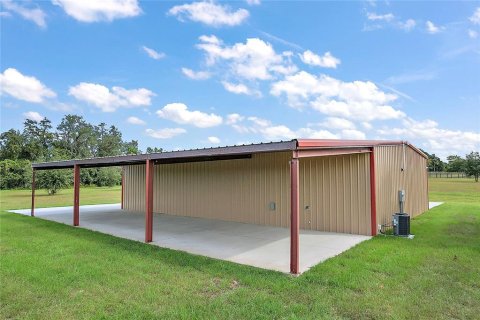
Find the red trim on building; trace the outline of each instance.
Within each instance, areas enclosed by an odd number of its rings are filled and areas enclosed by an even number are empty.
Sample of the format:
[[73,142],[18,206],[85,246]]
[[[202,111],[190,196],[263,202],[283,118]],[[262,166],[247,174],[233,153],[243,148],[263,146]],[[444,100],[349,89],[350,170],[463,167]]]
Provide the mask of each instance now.
[[79,206],[80,186],[80,169],[79,165],[74,165],[74,197],[73,218],[73,225],[78,227],[79,223]]
[[32,170],[32,182],[31,199],[31,216],[34,217],[35,203],[35,175],[36,171],[34,170]]
[[340,148],[363,147],[367,147],[371,148],[375,146],[400,145],[406,145],[419,154],[428,160],[428,157],[420,150],[408,142],[407,141],[389,140],[349,140],[327,139],[297,139],[297,149],[328,148]]
[[295,158],[290,161],[290,170],[291,192],[291,202],[290,237],[291,242],[290,247],[290,272],[293,274],[298,274],[299,272],[299,205],[299,160]]
[[302,149],[295,152],[297,158],[320,157],[325,156],[348,155],[352,154],[367,153],[371,152],[371,148],[338,148],[336,149]]
[[146,201],[145,206],[146,210],[145,214],[145,242],[152,242],[153,238],[153,160],[146,159],[146,174],[145,201]]
[[375,169],[375,165],[374,148],[370,149],[372,150],[370,154],[370,182],[371,204],[371,235],[374,236],[377,234],[376,203],[376,185],[375,178],[376,180]]

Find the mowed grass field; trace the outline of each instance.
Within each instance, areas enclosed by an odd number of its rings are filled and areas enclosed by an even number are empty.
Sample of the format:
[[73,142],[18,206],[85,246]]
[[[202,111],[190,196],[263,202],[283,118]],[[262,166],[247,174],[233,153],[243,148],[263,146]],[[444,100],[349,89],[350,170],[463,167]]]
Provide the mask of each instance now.
[[[1,191],[0,236],[0,318],[51,319],[89,319],[93,318],[136,319],[405,319],[478,319],[480,312],[480,216],[479,185],[471,181],[457,181],[453,179],[430,179],[431,201],[447,201],[444,205],[434,208],[412,221],[412,232],[416,235],[414,240],[379,236],[363,243],[334,258],[330,259],[298,277],[193,255],[118,238],[35,218],[6,213],[7,208],[27,208],[30,204],[29,193],[24,191]],[[112,200],[119,190],[111,190],[112,195],[104,190],[82,188],[82,204],[116,202]],[[71,205],[71,191],[63,191],[59,194],[44,201],[48,205]]]
[[480,203],[480,182],[476,183],[474,179],[456,178],[431,178],[429,181],[429,201],[451,202],[468,203]]
[[[102,204],[120,203],[121,199],[121,186],[116,186],[114,187],[82,187],[80,194],[80,205]],[[71,206],[73,205],[73,189],[61,189],[54,195],[49,195],[46,190],[36,190],[35,197],[35,207],[39,208],[48,207]],[[0,190],[0,210],[19,209],[31,208],[31,190]]]

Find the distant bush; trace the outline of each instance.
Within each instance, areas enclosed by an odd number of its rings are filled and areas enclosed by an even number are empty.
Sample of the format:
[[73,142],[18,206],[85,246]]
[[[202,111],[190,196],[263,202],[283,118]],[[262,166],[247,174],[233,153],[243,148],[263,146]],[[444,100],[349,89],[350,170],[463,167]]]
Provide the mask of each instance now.
[[26,188],[30,188],[31,186],[32,170],[31,166],[30,161],[26,160],[11,160],[8,159],[0,161],[0,189]]
[[108,167],[106,168],[99,168],[98,170],[97,177],[95,185],[101,187],[106,186],[110,187],[121,184],[121,169],[118,167]]
[[54,170],[41,170],[36,173],[36,188],[45,189],[48,191],[48,194],[53,195],[57,193],[59,189],[71,186],[73,179],[73,175],[72,170],[66,169],[56,169]]

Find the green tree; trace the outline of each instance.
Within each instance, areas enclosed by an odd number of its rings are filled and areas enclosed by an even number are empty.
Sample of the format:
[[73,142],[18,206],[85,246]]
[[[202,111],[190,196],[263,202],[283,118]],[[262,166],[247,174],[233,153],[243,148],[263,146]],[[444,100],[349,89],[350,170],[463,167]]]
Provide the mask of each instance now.
[[38,171],[37,177],[37,186],[47,190],[49,195],[53,195],[57,193],[59,189],[67,187],[72,185],[72,170],[66,169],[56,169],[52,170],[44,170]]
[[434,154],[428,154],[428,169],[429,171],[438,172],[444,171],[445,165],[445,163],[438,157]]
[[94,127],[83,119],[83,117],[75,115],[66,115],[57,127],[57,139],[56,143],[57,147],[65,150],[69,159],[83,158],[92,157],[97,148],[97,142]]
[[23,150],[24,139],[22,135],[18,130],[11,129],[2,133],[0,136],[0,160],[10,159],[11,160],[15,160],[20,158]]
[[163,149],[161,148],[153,147],[155,148],[147,147],[146,152],[148,154],[155,153],[159,153],[163,152]]
[[118,155],[122,154],[123,143],[122,139],[122,135],[116,126],[111,126],[107,129],[106,123],[101,123],[97,126],[95,126],[95,132],[97,140],[97,146],[96,151],[94,155],[99,157],[112,156]]
[[464,172],[465,160],[459,156],[457,155],[451,155],[447,157],[447,160],[448,162],[446,166],[446,171],[451,172]]
[[131,140],[131,141],[123,143],[123,149],[122,153],[127,155],[134,154],[140,154],[141,152],[139,149],[137,140]]
[[[53,195],[57,193],[59,189],[68,187],[73,184],[73,173],[71,169],[57,169],[53,170],[39,170],[36,175],[38,178],[36,183],[38,188],[42,188],[47,190],[49,195]],[[66,155],[66,151],[62,149],[56,148],[52,148],[52,155],[51,159],[52,161],[65,159]]]
[[468,176],[472,176],[474,177],[476,182],[478,182],[480,174],[480,156],[479,152],[473,152],[473,150],[470,154],[466,155],[465,164],[465,172]]
[[22,158],[32,160],[49,160],[51,157],[51,153],[53,146],[54,135],[51,131],[52,127],[51,125],[51,121],[44,117],[41,121],[36,121],[28,119],[24,121],[24,129],[22,134],[24,139],[23,153]]
[[14,160],[7,159],[0,161],[0,189],[27,188],[31,187],[32,169],[29,161],[20,159]]
[[119,185],[121,181],[121,169],[118,167],[108,167],[104,168],[99,168],[97,172],[96,185],[100,187],[104,186],[113,187],[111,186]]

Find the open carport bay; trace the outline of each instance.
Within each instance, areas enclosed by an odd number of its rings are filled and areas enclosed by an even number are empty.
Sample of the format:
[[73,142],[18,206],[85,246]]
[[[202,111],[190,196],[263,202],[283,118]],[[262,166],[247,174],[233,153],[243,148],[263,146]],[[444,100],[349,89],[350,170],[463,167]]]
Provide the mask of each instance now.
[[[177,216],[162,214],[154,214],[153,233],[153,245],[248,265],[288,273],[290,269],[290,229],[282,228],[208,219]],[[120,237],[138,241],[144,241],[145,231],[145,216],[140,213],[121,210],[119,204],[80,206],[80,227]],[[370,238],[369,236],[301,230],[300,235],[300,272],[304,272],[313,266],[327,259],[337,255],[361,242]],[[72,207],[59,207],[57,208],[40,208],[35,211],[36,217],[67,224],[72,224]],[[13,210],[12,212],[29,215],[31,210]]]

